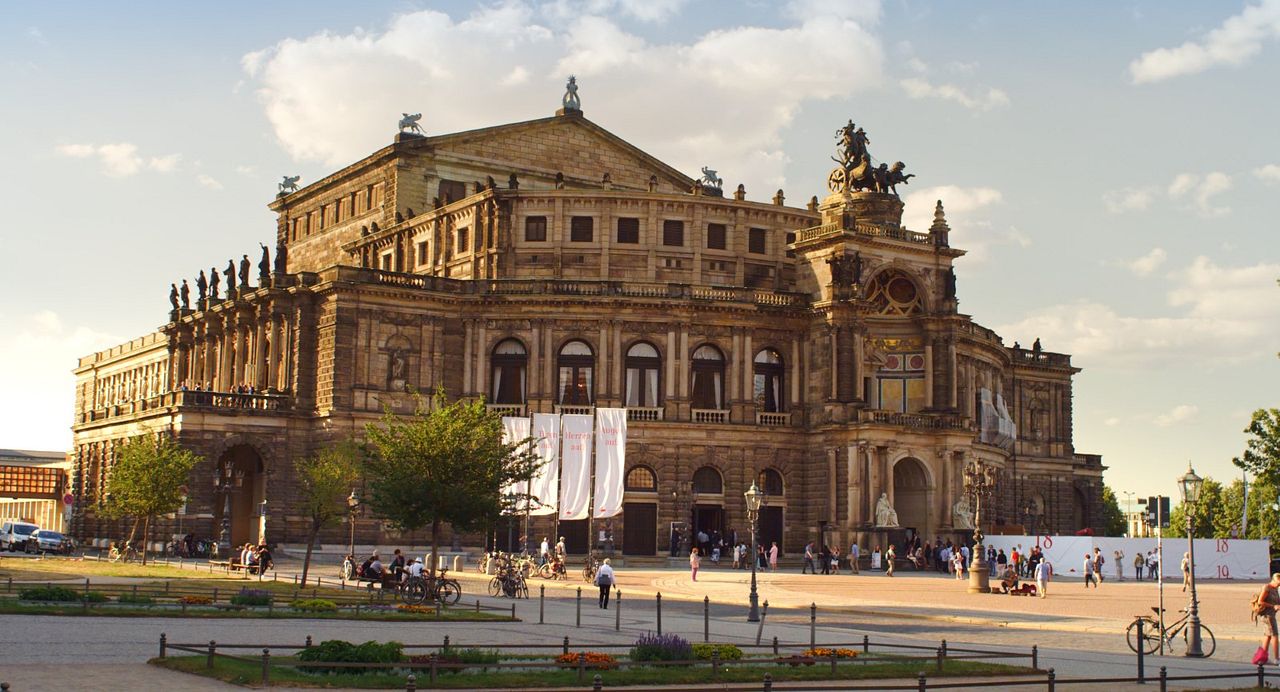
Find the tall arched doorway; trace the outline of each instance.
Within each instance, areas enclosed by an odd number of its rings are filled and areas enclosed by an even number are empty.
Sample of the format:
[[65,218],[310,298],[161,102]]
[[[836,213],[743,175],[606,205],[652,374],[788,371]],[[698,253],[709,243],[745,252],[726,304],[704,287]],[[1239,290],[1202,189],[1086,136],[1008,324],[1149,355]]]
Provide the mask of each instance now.
[[900,460],[893,466],[894,507],[898,515],[899,524],[904,528],[914,529],[916,533],[927,532],[930,528],[928,522],[928,475],[922,463],[917,459],[908,457]]
[[1089,526],[1089,510],[1087,498],[1081,488],[1078,486],[1073,488],[1072,518],[1073,524],[1070,528],[1073,533]]
[[260,526],[261,507],[265,496],[265,471],[262,459],[252,445],[240,444],[227,449],[219,459],[216,470],[223,478],[223,487],[227,488],[227,493],[216,496],[214,536],[220,538],[224,513],[229,519],[228,539],[233,547],[249,543],[256,543],[261,539]]
[[692,542],[699,547],[704,556],[709,553],[711,544],[719,538],[725,529],[723,504],[724,500],[723,476],[715,467],[703,466],[695,471],[692,478],[692,486],[694,501],[692,517]]

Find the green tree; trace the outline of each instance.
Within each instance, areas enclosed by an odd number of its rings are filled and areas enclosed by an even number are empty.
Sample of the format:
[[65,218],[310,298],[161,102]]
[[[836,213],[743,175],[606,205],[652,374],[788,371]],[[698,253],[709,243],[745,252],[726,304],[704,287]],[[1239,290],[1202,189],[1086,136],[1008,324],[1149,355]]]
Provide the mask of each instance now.
[[369,424],[366,429],[370,452],[365,459],[366,490],[370,509],[397,529],[411,531],[431,526],[431,568],[438,564],[439,531],[445,522],[461,530],[472,530],[497,517],[508,504],[501,491],[517,481],[531,479],[541,463],[533,449],[532,438],[512,443],[503,442],[501,416],[488,411],[481,400],[448,402],[440,393],[429,402],[416,394],[417,406],[414,415],[404,418],[386,410],[380,424]]
[[1127,530],[1127,520],[1120,507],[1119,502],[1112,488],[1104,485],[1102,496],[1102,527],[1104,536],[1124,536]]
[[[1231,516],[1225,505],[1226,491],[1221,483],[1205,476],[1200,498],[1194,509],[1194,538],[1211,538],[1217,536],[1218,527],[1226,522],[1228,527]],[[1164,535],[1174,537],[1187,537],[1186,529],[1188,506],[1184,501],[1171,509],[1170,516],[1170,527]],[[1234,522],[1239,523],[1240,514],[1238,502],[1234,516]]]
[[300,460],[295,466],[297,474],[301,513],[308,519],[308,538],[301,579],[302,587],[306,587],[315,541],[320,531],[348,512],[345,499],[350,491],[359,480],[361,452],[360,447],[352,440],[345,440],[334,445],[323,448],[314,456]]
[[190,472],[201,458],[163,434],[146,433],[125,442],[118,452],[115,464],[111,467],[106,487],[107,499],[103,514],[109,518],[131,516],[143,523],[143,538],[142,561],[146,564],[150,525],[154,516],[176,511],[183,503]]
[[1255,409],[1248,426],[1243,431],[1249,436],[1244,453],[1232,460],[1235,465],[1247,471],[1257,479],[1264,479],[1273,485],[1280,485],[1280,409]]

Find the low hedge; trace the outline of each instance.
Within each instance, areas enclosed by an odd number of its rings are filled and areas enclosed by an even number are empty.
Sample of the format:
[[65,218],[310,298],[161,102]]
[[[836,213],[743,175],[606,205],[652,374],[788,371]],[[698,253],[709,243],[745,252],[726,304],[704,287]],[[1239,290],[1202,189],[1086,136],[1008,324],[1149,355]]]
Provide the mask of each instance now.
[[[327,640],[316,646],[304,649],[298,655],[299,660],[310,663],[400,663],[403,659],[403,644],[396,642],[381,643],[370,641],[357,645],[341,640]],[[298,666],[299,670],[316,673],[346,673],[357,674],[368,672],[374,669],[342,668],[319,665]]]
[[692,645],[692,652],[695,658],[702,660],[709,660],[718,654],[719,660],[723,661],[734,660],[734,661],[743,659],[743,652],[737,645],[722,643],[696,643]]
[[272,594],[266,590],[242,588],[240,592],[230,598],[231,605],[244,606],[266,606],[272,603]]
[[336,602],[325,599],[313,598],[311,599],[301,599],[295,600],[290,603],[290,607],[296,610],[311,612],[336,612],[338,609]]
[[77,602],[81,600],[81,592],[62,586],[41,586],[19,590],[19,600],[34,601],[63,602]]
[[129,593],[119,595],[116,602],[123,604],[146,605],[150,605],[154,603],[154,599],[149,596]]

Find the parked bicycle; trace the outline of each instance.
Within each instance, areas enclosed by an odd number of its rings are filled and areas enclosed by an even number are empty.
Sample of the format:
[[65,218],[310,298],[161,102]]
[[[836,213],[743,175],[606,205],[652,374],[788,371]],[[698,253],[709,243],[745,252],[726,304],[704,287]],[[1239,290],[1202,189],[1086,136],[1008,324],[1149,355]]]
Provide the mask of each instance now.
[[593,583],[597,572],[601,563],[594,555],[589,555],[586,559],[582,572],[582,577],[585,582]]
[[[1189,610],[1185,608],[1179,609],[1182,616],[1167,624],[1161,631],[1158,617],[1162,609],[1153,606],[1151,609],[1155,615],[1137,615],[1127,628],[1126,635],[1127,642],[1132,651],[1137,653],[1140,645],[1144,654],[1155,654],[1161,647],[1162,641],[1171,653],[1181,650],[1185,652],[1190,639]],[[1201,623],[1200,628],[1201,649],[1205,658],[1212,656],[1216,649],[1216,640],[1211,630]],[[1141,623],[1141,640],[1139,640],[1139,623]]]
[[131,542],[126,542],[123,549],[119,548],[114,542],[109,551],[109,559],[112,563],[121,561],[128,562],[138,561],[140,558],[138,553]]
[[501,595],[510,598],[529,598],[529,591],[524,571],[517,562],[508,558],[499,564],[498,573],[489,583],[489,594],[494,597]]

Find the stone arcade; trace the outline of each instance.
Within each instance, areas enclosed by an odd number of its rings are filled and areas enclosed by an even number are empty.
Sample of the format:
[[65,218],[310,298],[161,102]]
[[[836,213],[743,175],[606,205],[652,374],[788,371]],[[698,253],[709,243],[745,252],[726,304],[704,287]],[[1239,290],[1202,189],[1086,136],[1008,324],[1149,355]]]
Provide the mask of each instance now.
[[[588,412],[596,405],[629,409],[625,511],[606,526],[624,555],[665,555],[673,526],[748,535],[743,492],[754,479],[769,496],[761,514],[761,539],[794,554],[811,538],[868,545],[918,531],[928,540],[969,532],[961,471],[974,458],[997,468],[998,490],[979,520],[987,531],[1067,533],[1100,524],[1101,457],[1074,453],[1072,434],[1072,366],[1069,355],[1012,346],[959,311],[949,229],[941,201],[929,229],[906,230],[895,186],[907,182],[901,167],[872,169],[862,129],[841,128],[840,166],[828,179],[830,195],[803,208],[786,206],[780,189],[770,203],[747,201],[742,186],[728,199],[713,171],[695,181],[584,118],[575,89],[553,117],[450,134],[424,136],[405,126],[390,146],[300,189],[287,177],[270,206],[278,215],[275,264],[263,253],[257,285],[250,285],[248,257],[227,268],[221,293],[216,269],[195,304],[177,303],[159,331],[81,359],[76,372],[74,532],[83,538],[120,537],[123,527],[95,515],[115,448],[143,430],[165,429],[206,459],[191,478],[189,503],[155,535],[183,531],[216,538],[227,505],[233,543],[256,539],[264,500],[270,540],[295,543],[305,534],[294,504],[293,461],[376,420],[384,406],[407,412],[410,388],[478,398],[504,413]],[[363,515],[356,525],[357,542],[406,543],[422,537],[392,535]],[[559,525],[575,553],[587,546],[585,522]],[[230,466],[236,480],[229,501],[215,490],[214,477]],[[532,536],[552,535],[551,517],[535,518]],[[343,525],[322,539],[345,544]],[[876,520],[887,508],[898,526]],[[192,275],[206,261],[192,257]]]

